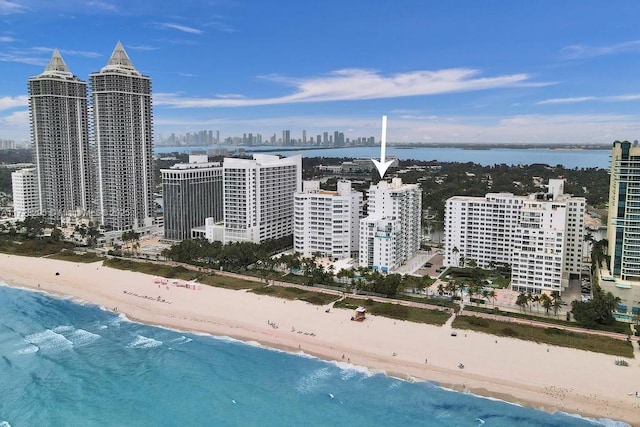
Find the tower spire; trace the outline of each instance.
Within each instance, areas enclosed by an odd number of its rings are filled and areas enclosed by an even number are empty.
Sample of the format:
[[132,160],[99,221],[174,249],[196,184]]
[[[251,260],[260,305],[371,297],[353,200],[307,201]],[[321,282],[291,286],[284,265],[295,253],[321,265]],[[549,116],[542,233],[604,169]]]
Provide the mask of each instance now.
[[136,72],[136,70],[132,63],[123,46],[119,40],[114,49],[108,62],[106,67],[103,68],[103,70],[118,70],[125,71]]
[[71,72],[64,61],[57,47],[53,52],[52,56],[43,73],[45,75],[54,75],[71,76]]

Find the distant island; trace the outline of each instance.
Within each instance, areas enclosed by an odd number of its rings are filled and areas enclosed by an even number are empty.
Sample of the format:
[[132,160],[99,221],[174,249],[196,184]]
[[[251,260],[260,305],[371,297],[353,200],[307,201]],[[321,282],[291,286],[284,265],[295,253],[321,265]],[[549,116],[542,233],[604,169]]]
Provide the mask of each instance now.
[[574,143],[558,144],[544,144],[522,143],[454,143],[440,142],[438,143],[389,143],[388,145],[397,149],[426,148],[459,148],[467,150],[487,150],[500,148],[505,149],[542,149],[565,150],[611,150],[611,143],[593,144],[578,144]]

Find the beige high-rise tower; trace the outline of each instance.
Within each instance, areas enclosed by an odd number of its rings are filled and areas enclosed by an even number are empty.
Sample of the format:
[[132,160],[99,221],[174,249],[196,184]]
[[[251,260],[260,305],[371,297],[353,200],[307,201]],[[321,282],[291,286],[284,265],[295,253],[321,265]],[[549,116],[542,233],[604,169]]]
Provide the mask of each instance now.
[[121,43],[118,42],[106,66],[99,71],[90,75],[94,121],[94,132],[97,149],[97,165],[98,169],[97,198],[100,221],[107,229],[124,231],[151,226],[155,218],[153,195],[153,165],[152,112],[151,82],[149,77],[143,75],[135,69]]
[[31,135],[37,185],[37,212],[29,212],[28,216],[43,215],[47,221],[62,222],[66,219],[85,214],[91,207],[92,172],[89,151],[88,117],[87,108],[87,84],[71,73],[57,49],[56,49],[44,71],[40,75],[30,78],[28,82]]

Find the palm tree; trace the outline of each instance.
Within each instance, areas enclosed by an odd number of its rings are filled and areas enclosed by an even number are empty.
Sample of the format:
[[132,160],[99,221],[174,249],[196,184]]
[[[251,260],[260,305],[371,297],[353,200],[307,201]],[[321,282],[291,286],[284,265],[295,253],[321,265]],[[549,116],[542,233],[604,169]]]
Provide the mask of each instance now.
[[531,301],[536,304],[537,313],[539,314],[539,307],[540,297],[538,294],[534,294],[536,295],[533,295]]
[[444,294],[445,288],[441,281],[437,287],[438,294],[441,296]]
[[457,246],[454,246],[452,250],[452,254],[455,255],[452,257],[458,261],[458,265],[459,267],[459,262],[457,257],[456,256],[459,252],[459,248],[458,250]]
[[552,291],[551,296],[553,309],[556,316],[557,317],[558,316],[558,312],[562,304],[562,299],[561,301],[560,293],[557,291]]
[[527,305],[527,297],[525,293],[524,292],[520,292],[517,297],[515,304],[519,306],[522,312]]
[[493,289],[491,289],[488,294],[489,298],[491,299],[493,303],[493,307],[495,308],[495,303],[497,296],[496,291]]
[[552,305],[552,299],[545,293],[543,293],[540,297],[539,299],[543,308],[545,308],[547,317],[549,314],[549,310],[551,309]]
[[456,289],[456,285],[453,280],[451,280],[447,282],[448,283],[444,286],[444,290],[451,293],[453,297],[454,296],[455,296]]
[[475,283],[471,283],[471,284],[467,286],[467,293],[470,299],[470,303],[472,302],[473,296],[477,294],[478,288],[476,284]]
[[532,310],[532,308],[533,296],[531,292],[529,292],[526,294],[527,302],[527,306],[529,306],[530,314]]

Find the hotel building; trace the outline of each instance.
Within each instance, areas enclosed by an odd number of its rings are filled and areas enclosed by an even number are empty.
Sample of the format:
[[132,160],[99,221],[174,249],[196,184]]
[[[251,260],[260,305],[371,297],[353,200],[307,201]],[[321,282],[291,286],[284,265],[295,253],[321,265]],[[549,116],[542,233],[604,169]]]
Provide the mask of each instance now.
[[92,174],[89,146],[87,98],[87,84],[72,74],[56,48],[43,73],[29,79],[28,83],[31,135],[36,177],[38,184],[38,214],[31,210],[31,215],[43,215],[47,221],[64,222],[69,218],[84,214],[91,208]]
[[135,69],[121,43],[118,42],[106,66],[99,71],[90,75],[93,106],[95,141],[97,147],[98,187],[97,192],[100,221],[108,230],[121,231],[144,228],[153,225],[155,214],[153,194],[153,155],[151,82],[149,77],[143,75]]
[[416,184],[403,184],[401,178],[393,178],[391,182],[381,181],[376,185],[372,185],[368,191],[368,216],[360,221],[359,265],[369,267],[384,273],[392,272],[416,254],[420,247],[421,223],[421,188]]
[[445,211],[445,256],[444,265],[457,266],[472,260],[480,267],[489,268],[502,264],[510,264],[512,271],[511,288],[516,291],[539,293],[543,291],[563,291],[567,286],[571,274],[580,275],[584,230],[585,199],[564,194],[564,180],[552,179],[549,183],[547,192],[515,197],[512,193],[490,193],[483,197],[455,196],[447,200]]
[[275,239],[293,234],[294,194],[302,190],[302,159],[300,155],[283,158],[276,156],[255,154],[252,159],[225,158],[223,162],[223,223],[215,225],[213,220],[207,219],[205,234],[210,240],[220,240],[225,243],[245,241],[259,243],[269,239]]
[[319,253],[324,257],[335,259],[349,258],[358,251],[359,239],[359,221],[362,216],[363,202],[363,195],[359,192],[352,190],[350,181],[339,181],[337,185],[337,191],[331,191],[321,190],[319,181],[304,181],[302,192],[296,192],[294,199],[294,251],[310,258],[315,253]]
[[163,208],[164,237],[168,240],[180,241],[191,237],[191,230],[195,227],[204,226],[206,218],[211,218],[215,223],[223,220],[223,167],[218,163],[209,163],[206,155],[189,155],[189,163],[173,165],[170,169],[161,169],[164,210]]
[[635,143],[615,141],[613,145],[611,156],[611,167],[609,197],[609,217],[607,233],[608,247],[608,254],[611,258],[609,266],[603,265],[600,271],[600,285],[605,292],[611,292],[622,300],[617,311],[625,313],[640,314],[640,148]]

